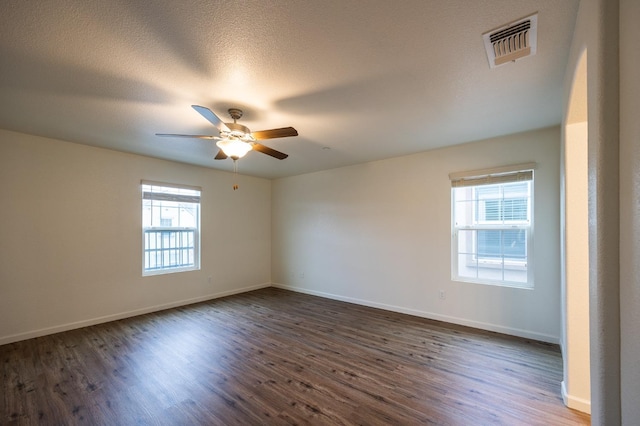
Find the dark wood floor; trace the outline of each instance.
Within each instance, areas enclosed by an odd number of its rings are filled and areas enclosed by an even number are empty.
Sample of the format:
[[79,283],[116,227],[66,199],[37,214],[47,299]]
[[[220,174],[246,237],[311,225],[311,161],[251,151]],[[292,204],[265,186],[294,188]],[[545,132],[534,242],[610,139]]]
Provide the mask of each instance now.
[[62,424],[123,425],[134,424],[173,425],[196,424],[231,425],[273,424],[333,424],[562,425],[589,424],[589,416],[565,408],[560,398],[561,358],[555,346],[276,289],[269,288],[231,297],[1,346],[0,424]]

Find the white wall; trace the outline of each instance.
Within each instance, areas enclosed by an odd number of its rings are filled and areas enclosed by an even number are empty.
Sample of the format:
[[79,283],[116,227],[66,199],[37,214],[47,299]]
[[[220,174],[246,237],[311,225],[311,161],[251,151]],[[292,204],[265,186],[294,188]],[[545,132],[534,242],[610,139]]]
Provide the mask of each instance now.
[[[230,173],[0,130],[0,340],[0,344],[48,333],[228,294],[270,284],[270,213],[271,181],[243,176],[239,178],[240,190],[232,191],[233,178]],[[202,186],[201,213],[201,270],[157,276],[142,277],[141,198],[140,179]]]
[[[588,176],[589,224],[590,350],[591,421],[595,425],[621,425],[621,369],[620,342],[623,338],[620,328],[620,245],[619,138],[619,79],[618,54],[620,13],[618,0],[581,0],[579,7],[565,78],[565,105],[569,104],[571,97],[571,83],[583,53],[587,51],[588,143]],[[628,395],[632,404],[637,405],[637,393]],[[635,38],[629,45],[629,51],[635,51],[637,45]],[[637,371],[639,365],[636,361],[629,369]],[[627,424],[639,424],[635,421]]]
[[589,252],[588,229],[588,164],[587,145],[588,135],[587,122],[569,124],[565,126],[564,143],[564,190],[565,202],[564,215],[565,225],[563,242],[565,251],[564,260],[564,305],[565,325],[563,346],[564,366],[563,395],[567,406],[589,413],[590,409],[589,302]]
[[591,393],[590,384],[589,270],[588,181],[588,109],[587,52],[583,51],[574,71],[568,70],[566,84],[570,90],[563,118],[563,137],[561,151],[561,221],[562,237],[561,241],[562,329],[561,345],[563,353],[563,370],[562,394],[565,405],[589,414]]
[[[275,285],[334,298],[557,343],[560,331],[559,173],[560,128],[546,129],[442,149],[409,156],[276,180],[272,187],[272,277]],[[538,162],[535,178],[534,257],[535,290],[528,290],[451,281],[450,261],[451,217],[449,173],[526,162]],[[439,299],[439,290],[445,290],[446,300]]]

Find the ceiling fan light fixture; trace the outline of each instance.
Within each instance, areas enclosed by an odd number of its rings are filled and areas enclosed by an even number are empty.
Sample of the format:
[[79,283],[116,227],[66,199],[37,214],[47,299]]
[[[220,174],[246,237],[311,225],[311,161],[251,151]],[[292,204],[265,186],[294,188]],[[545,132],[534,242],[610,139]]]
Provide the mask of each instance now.
[[229,157],[233,159],[238,159],[243,157],[253,148],[250,144],[238,139],[224,139],[217,142],[216,145]]

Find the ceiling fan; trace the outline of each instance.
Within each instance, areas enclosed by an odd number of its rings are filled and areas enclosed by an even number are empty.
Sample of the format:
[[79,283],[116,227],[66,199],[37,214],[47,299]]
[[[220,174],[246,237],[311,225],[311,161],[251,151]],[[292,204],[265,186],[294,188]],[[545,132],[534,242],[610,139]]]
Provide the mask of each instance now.
[[286,159],[288,155],[256,142],[260,140],[294,136],[298,136],[298,132],[292,127],[288,127],[252,132],[245,126],[236,122],[241,118],[243,114],[242,110],[237,108],[229,108],[228,112],[234,123],[225,123],[214,113],[208,108],[197,105],[192,105],[192,107],[219,130],[221,136],[203,135],[167,134],[156,133],[157,136],[166,137],[178,137],[208,139],[215,139],[219,141],[215,143],[220,149],[214,159],[219,160],[223,160],[227,158],[232,158],[234,162],[245,155],[252,150],[260,152],[281,160]]

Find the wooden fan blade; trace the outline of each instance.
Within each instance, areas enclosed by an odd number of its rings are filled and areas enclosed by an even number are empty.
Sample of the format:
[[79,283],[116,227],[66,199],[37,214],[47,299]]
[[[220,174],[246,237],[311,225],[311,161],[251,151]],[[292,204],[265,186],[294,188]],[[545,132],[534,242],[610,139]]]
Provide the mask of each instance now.
[[175,137],[188,138],[209,139],[213,139],[216,137],[209,135],[196,135],[176,134],[166,134],[156,133],[156,136],[163,137]]
[[229,131],[228,127],[223,123],[221,119],[208,108],[202,106],[196,105],[192,105],[193,110],[194,109],[210,122],[220,131]]
[[223,160],[228,158],[228,156],[220,149],[217,154],[214,158],[216,160]]
[[284,127],[286,128],[281,128],[252,132],[251,134],[256,140],[260,140],[285,137],[296,136],[299,134],[293,127]]
[[253,142],[252,145],[253,150],[263,153],[278,159],[282,160],[288,157],[288,155],[273,149],[261,144]]

